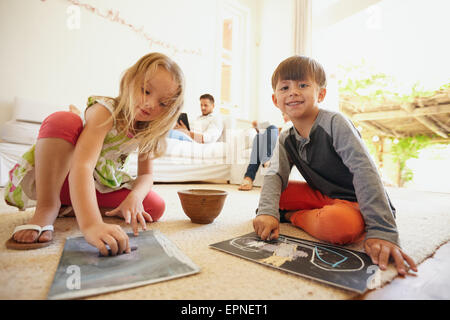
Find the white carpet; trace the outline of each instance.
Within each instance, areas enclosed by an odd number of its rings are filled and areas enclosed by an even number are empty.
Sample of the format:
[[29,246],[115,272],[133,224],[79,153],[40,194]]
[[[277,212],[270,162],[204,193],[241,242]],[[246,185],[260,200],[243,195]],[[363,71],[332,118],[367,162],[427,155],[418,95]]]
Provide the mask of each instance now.
[[[171,184],[167,185],[157,184],[154,188],[166,201],[166,211],[161,221],[148,225],[149,229],[158,229],[172,241],[201,268],[201,273],[191,276],[108,294],[92,297],[94,299],[247,299],[346,299],[354,298],[357,294],[286,273],[208,248],[208,245],[253,231],[252,222],[259,197],[260,189],[256,188],[249,192],[239,192],[236,185],[202,184]],[[4,243],[10,236],[15,226],[25,223],[34,212],[30,209],[25,212],[19,212],[3,203],[0,206],[0,299],[45,299],[50,288],[63,249],[65,238],[69,236],[81,235],[74,218],[58,219],[55,224],[55,243],[49,247],[32,251],[12,251],[5,248]],[[403,248],[418,264],[434,253],[439,246],[450,240],[450,194],[426,193],[401,189],[389,189],[390,196],[397,209],[397,222]],[[225,190],[229,192],[222,212],[211,225],[192,224],[183,212],[176,191],[189,188],[208,188]],[[316,240],[299,229],[287,224],[281,224],[281,233],[310,240]],[[396,275],[395,268],[391,265],[388,270],[381,274],[383,283],[391,281]],[[132,230],[120,220],[109,218],[108,222],[120,223],[127,232]],[[348,248],[362,250],[362,242]]]

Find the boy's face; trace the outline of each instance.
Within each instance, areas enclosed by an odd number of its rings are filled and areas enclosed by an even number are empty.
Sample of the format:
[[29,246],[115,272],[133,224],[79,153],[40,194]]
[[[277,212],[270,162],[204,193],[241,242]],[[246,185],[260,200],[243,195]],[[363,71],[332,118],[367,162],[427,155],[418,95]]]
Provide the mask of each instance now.
[[274,94],[272,95],[273,103],[283,112],[287,114],[291,121],[305,118],[318,108],[318,103],[322,102],[326,94],[326,88],[320,88],[314,81],[307,79],[309,80],[279,80],[276,86]]

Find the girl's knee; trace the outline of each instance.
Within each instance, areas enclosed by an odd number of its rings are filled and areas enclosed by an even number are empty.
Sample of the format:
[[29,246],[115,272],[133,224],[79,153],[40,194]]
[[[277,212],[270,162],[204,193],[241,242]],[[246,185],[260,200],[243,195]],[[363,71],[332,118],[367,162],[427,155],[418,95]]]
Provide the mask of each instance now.
[[165,210],[165,203],[163,199],[157,194],[154,192],[150,192],[144,200],[143,203],[145,211],[150,214],[151,217],[154,222],[158,221],[162,216]]

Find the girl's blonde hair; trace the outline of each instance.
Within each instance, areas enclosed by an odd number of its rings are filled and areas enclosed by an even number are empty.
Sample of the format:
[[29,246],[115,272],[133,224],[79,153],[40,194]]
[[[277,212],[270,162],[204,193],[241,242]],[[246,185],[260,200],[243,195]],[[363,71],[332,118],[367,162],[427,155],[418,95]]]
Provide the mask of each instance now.
[[[184,95],[185,85],[183,72],[177,64],[164,54],[158,53],[150,53],[139,59],[133,66],[126,70],[121,80],[119,96],[115,98],[115,109],[112,116],[116,124],[117,130],[125,134],[130,133],[134,135],[133,140],[138,141],[139,147],[139,153],[148,155],[154,158],[160,157],[165,152],[167,145],[165,138],[169,130],[173,128],[181,112],[184,101]],[[134,126],[135,113],[136,97],[144,96],[141,91],[148,79],[161,67],[170,72],[174,80],[178,85],[176,92],[168,101],[165,101],[165,110],[160,116],[153,120],[148,122],[138,122]]]

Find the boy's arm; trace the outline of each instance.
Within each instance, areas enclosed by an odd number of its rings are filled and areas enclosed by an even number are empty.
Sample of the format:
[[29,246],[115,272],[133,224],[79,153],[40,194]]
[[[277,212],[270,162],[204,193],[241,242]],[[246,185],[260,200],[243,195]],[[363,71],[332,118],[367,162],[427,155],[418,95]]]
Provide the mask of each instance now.
[[279,202],[282,191],[287,187],[289,176],[292,166],[289,161],[283,142],[286,135],[282,135],[277,141],[270,162],[267,172],[264,177],[264,181],[261,192],[257,215],[263,214],[270,215],[279,220]]
[[280,141],[284,141],[286,135],[282,135],[277,141],[267,172],[265,176],[258,207],[257,216],[254,220],[253,223],[255,231],[263,240],[269,239],[274,239],[278,238],[279,226],[279,202],[282,191],[287,187],[289,175],[292,166],[289,162],[286,151],[283,145]]
[[372,238],[383,239],[398,245],[399,243],[398,233],[393,213],[391,209],[388,197],[383,185],[376,166],[366,148],[355,127],[346,119],[342,115],[338,114],[333,117],[331,129],[334,148],[350,171],[353,175],[353,183],[358,203],[366,225],[367,234],[366,239]]

